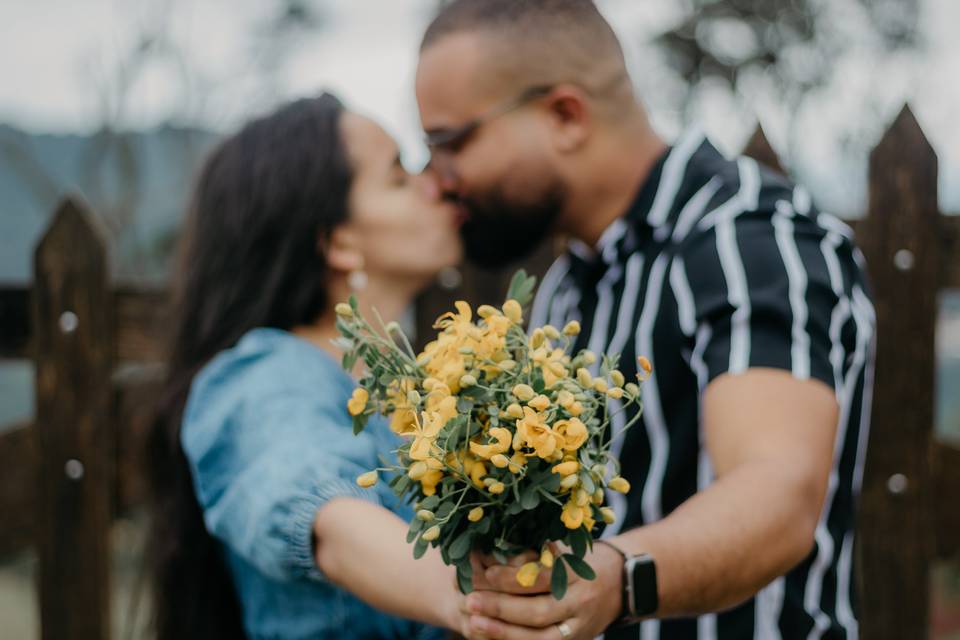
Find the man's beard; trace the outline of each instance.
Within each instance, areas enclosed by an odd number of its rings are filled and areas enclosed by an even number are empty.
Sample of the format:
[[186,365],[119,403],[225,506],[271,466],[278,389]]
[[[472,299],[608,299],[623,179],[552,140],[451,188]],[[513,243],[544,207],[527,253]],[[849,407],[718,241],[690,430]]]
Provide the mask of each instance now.
[[565,201],[565,191],[561,184],[554,184],[535,203],[523,204],[508,201],[501,191],[493,191],[481,197],[465,198],[461,201],[470,214],[460,230],[466,256],[470,261],[483,268],[496,268],[505,266],[530,256],[551,233]]

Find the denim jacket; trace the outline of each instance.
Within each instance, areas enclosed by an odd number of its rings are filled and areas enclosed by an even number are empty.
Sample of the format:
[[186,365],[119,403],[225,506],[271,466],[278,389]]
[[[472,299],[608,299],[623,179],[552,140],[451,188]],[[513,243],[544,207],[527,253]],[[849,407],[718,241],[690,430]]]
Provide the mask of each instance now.
[[191,467],[196,492],[208,531],[220,542],[242,606],[244,627],[251,639],[400,638],[442,638],[441,631],[381,613],[325,579],[316,566],[312,550],[312,527],[317,509],[332,497],[349,496],[377,503],[407,519],[412,515],[381,482],[374,489],[361,489],[354,483],[357,475],[379,466],[378,454],[391,456],[397,444],[385,421],[377,416],[359,436],[354,436],[346,405],[355,383],[327,353],[285,331],[261,328],[250,331],[232,348],[220,353],[195,376],[184,414],[181,441]]

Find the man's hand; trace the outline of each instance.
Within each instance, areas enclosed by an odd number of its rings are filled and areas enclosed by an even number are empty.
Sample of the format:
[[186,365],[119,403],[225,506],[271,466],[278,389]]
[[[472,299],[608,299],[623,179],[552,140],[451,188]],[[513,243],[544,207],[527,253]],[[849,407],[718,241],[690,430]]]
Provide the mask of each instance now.
[[597,574],[596,579],[589,581],[580,579],[571,571],[566,595],[558,602],[550,593],[550,570],[544,569],[533,586],[524,588],[516,582],[517,568],[530,559],[522,556],[514,559],[510,565],[488,564],[488,559],[474,558],[474,585],[476,590],[465,598],[466,613],[470,616],[467,637],[494,640],[559,640],[563,638],[557,626],[563,622],[571,633],[570,638],[583,639],[594,638],[619,616],[621,609],[621,588],[622,560],[618,554],[604,545],[595,545],[593,551],[584,558]]

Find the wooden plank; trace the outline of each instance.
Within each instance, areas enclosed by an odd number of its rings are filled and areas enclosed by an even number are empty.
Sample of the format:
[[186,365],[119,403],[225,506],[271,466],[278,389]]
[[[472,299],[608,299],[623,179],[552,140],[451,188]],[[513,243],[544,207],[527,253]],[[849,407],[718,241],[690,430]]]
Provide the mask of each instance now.
[[960,510],[956,506],[960,496],[960,449],[947,443],[935,442],[933,451],[934,509],[936,540],[936,554],[938,558],[951,559],[960,554]]
[[937,158],[911,112],[905,108],[870,157],[869,216],[858,225],[858,241],[864,252],[874,289],[879,337],[871,428],[862,493],[859,527],[859,550],[861,557],[861,634],[866,639],[926,638],[929,603],[929,566],[935,549],[929,497],[933,487],[930,475],[930,446],[934,413],[934,340],[940,260],[937,190]]
[[941,251],[943,256],[940,286],[945,289],[960,289],[960,215],[942,215],[941,220]]
[[3,515],[3,524],[0,528],[0,558],[19,551],[33,543],[37,500],[35,495],[36,479],[33,432],[32,426],[24,424],[12,428],[0,434],[0,469],[3,469],[3,479],[0,483],[0,511]]
[[27,358],[30,330],[29,291],[26,287],[11,286],[0,288],[0,358]]
[[35,286],[33,298],[33,337],[36,361],[37,418],[35,431],[38,465],[37,543],[39,560],[39,595],[41,615],[41,637],[45,640],[109,638],[108,537],[111,517],[110,464],[112,457],[109,417],[112,358],[109,270],[104,243],[92,225],[91,218],[77,203],[67,200],[60,207],[35,253]]
[[117,331],[114,344],[115,350],[115,361],[120,362],[162,362],[166,357],[166,331],[169,325],[166,321],[168,293],[165,289],[157,287],[139,288],[127,285],[121,285],[116,288],[114,296],[114,325]]

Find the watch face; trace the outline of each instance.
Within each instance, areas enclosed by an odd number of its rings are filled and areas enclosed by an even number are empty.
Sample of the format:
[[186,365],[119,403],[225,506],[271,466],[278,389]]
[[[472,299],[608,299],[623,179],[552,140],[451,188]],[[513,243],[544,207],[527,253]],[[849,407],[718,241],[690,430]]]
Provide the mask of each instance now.
[[648,555],[630,557],[627,564],[632,600],[632,614],[639,617],[652,615],[658,610],[658,596],[656,570],[653,558]]

